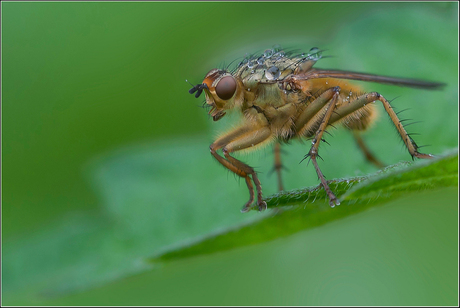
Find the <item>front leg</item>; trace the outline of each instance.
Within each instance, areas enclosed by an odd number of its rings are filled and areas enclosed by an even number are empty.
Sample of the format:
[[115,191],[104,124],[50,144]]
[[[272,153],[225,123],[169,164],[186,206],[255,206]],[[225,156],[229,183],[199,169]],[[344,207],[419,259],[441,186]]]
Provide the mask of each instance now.
[[[254,147],[262,143],[270,141],[272,134],[268,126],[265,126],[263,120],[256,125],[244,125],[223,136],[214,142],[210,147],[211,154],[225,167],[237,175],[245,179],[250,195],[249,201],[246,203],[241,211],[245,212],[249,211],[254,200],[254,194],[252,182],[255,184],[257,192],[257,204],[260,211],[265,210],[267,207],[266,202],[262,200],[262,191],[261,184],[254,169],[248,165],[231,156],[230,153]],[[216,152],[221,148],[225,158]]]

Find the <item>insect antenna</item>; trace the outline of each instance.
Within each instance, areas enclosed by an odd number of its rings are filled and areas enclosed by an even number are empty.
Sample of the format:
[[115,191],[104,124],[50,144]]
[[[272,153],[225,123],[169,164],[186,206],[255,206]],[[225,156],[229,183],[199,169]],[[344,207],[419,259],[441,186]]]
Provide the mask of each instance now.
[[190,83],[192,86],[192,87],[189,91],[190,94],[192,94],[196,92],[195,97],[196,98],[198,98],[201,94],[203,90],[208,88],[206,84],[199,84],[195,86],[186,80],[186,82]]
[[186,79],[185,81],[191,85],[193,87],[195,87],[193,84]]

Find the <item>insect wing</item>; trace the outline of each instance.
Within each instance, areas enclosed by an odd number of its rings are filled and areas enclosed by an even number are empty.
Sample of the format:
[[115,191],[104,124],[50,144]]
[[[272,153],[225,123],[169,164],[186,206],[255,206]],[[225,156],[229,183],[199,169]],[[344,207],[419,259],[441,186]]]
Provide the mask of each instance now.
[[433,90],[442,88],[446,84],[444,83],[432,82],[414,79],[409,79],[376,75],[349,71],[334,70],[312,69],[304,74],[296,76],[296,79],[305,80],[311,79],[324,78],[332,78],[345,79],[365,81],[409,87],[426,89]]

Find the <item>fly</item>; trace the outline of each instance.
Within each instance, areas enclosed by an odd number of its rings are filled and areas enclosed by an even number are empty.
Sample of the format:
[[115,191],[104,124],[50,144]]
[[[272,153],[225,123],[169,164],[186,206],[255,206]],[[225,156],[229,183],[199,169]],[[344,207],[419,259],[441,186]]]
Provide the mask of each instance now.
[[[319,179],[329,198],[329,204],[333,207],[340,204],[339,200],[331,190],[317,163],[319,146],[323,141],[323,134],[330,125],[340,124],[352,132],[360,148],[368,160],[379,167],[384,166],[368,149],[359,133],[367,129],[376,117],[375,102],[381,102],[395,126],[411,156],[418,158],[432,158],[432,155],[419,152],[417,144],[407,133],[387,99],[377,92],[364,93],[358,86],[349,84],[346,80],[357,80],[432,90],[442,88],[442,83],[382,76],[348,71],[319,69],[312,68],[322,56],[322,50],[313,47],[308,54],[297,54],[286,52],[280,48],[267,49],[263,54],[245,58],[233,71],[213,69],[207,73],[202,83],[193,87],[189,92],[198,98],[204,91],[206,98],[206,105],[210,108],[209,113],[215,122],[221,119],[228,110],[237,109],[243,117],[243,124],[220,137],[210,145],[210,152],[223,166],[237,175],[245,179],[250,195],[249,199],[241,211],[246,212],[250,210],[255,200],[259,211],[266,209],[267,205],[263,200],[262,187],[257,174],[252,167],[235,158],[231,154],[238,151],[256,148],[264,144],[273,143],[275,154],[275,167],[278,177],[278,188],[282,191],[280,144],[294,138],[312,139],[310,150],[304,157],[311,159]],[[222,150],[222,156],[217,152]]]

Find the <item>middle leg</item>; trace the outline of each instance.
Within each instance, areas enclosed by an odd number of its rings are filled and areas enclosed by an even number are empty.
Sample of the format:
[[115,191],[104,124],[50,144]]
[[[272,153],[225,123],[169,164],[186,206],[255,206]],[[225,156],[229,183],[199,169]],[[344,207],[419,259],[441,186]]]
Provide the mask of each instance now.
[[[316,132],[312,141],[312,146],[309,152],[306,156],[310,158],[315,168],[317,174],[321,182],[321,184],[325,190],[329,198],[329,203],[331,207],[341,204],[328,185],[326,180],[317,163],[318,150],[323,134],[326,129],[335,110],[340,91],[340,87],[329,88],[323,95],[322,95],[315,100],[311,105],[317,104],[321,105],[327,103],[325,106],[325,113],[319,118],[317,118],[320,111],[318,108],[318,112],[314,117],[313,115],[309,116],[309,119],[305,125],[301,127],[300,132],[308,132],[317,127]],[[325,100],[323,96],[328,91],[331,99]],[[321,119],[318,126],[317,119]],[[308,112],[308,107],[305,111]]]

